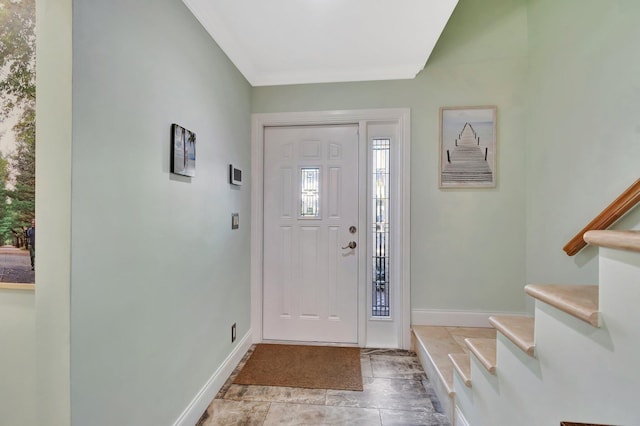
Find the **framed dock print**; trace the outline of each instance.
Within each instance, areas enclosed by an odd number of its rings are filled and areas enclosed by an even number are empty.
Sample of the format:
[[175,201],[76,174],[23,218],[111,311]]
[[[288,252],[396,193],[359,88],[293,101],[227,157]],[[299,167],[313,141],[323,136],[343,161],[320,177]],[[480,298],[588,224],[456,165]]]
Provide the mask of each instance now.
[[175,174],[192,177],[195,176],[196,146],[196,134],[177,124],[172,124],[171,153],[171,172]]
[[496,120],[497,108],[493,106],[473,106],[469,107],[440,107],[440,128],[439,137],[440,155],[439,182],[440,188],[491,188],[496,186]]

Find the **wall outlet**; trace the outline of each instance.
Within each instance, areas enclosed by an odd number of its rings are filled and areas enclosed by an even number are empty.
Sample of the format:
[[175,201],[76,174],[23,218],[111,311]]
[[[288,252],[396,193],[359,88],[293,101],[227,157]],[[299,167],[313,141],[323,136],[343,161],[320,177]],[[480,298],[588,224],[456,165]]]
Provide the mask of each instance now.
[[236,338],[236,323],[234,323],[231,327],[231,341],[232,343],[235,342]]

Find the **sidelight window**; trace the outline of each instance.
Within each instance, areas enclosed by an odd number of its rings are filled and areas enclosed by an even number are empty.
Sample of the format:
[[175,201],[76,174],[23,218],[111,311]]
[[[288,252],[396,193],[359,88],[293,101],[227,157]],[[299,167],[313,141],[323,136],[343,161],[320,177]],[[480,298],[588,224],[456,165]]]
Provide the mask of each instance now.
[[386,317],[390,315],[390,290],[389,279],[390,268],[389,255],[390,251],[389,226],[390,172],[389,167],[390,139],[373,139],[372,144],[371,184],[372,240],[372,317]]

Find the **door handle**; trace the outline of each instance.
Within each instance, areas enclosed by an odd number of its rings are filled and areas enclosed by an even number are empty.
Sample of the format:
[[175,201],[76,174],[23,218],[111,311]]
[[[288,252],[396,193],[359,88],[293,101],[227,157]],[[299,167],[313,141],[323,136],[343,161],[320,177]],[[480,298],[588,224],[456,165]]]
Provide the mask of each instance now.
[[342,249],[355,249],[357,247],[357,243],[355,241],[350,241],[346,247],[342,247]]

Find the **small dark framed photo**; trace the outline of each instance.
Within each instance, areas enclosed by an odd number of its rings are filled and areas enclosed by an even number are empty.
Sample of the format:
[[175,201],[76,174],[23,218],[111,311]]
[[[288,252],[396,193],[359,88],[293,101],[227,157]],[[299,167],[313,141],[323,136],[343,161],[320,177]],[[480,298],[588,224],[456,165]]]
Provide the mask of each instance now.
[[229,167],[229,173],[230,183],[234,185],[238,186],[242,185],[242,170],[236,167],[232,164],[230,164]]
[[174,123],[171,128],[171,172],[180,175],[194,177],[196,170],[196,134],[179,125]]

